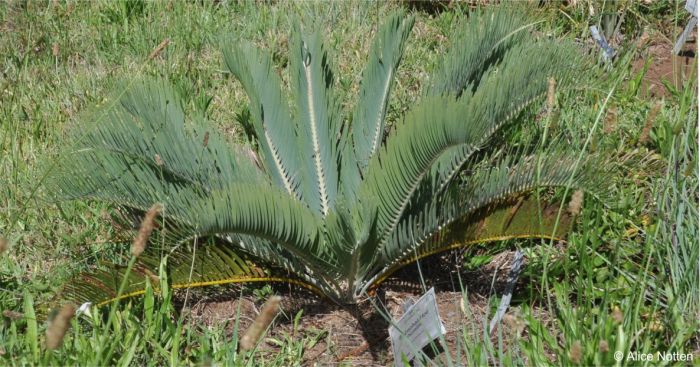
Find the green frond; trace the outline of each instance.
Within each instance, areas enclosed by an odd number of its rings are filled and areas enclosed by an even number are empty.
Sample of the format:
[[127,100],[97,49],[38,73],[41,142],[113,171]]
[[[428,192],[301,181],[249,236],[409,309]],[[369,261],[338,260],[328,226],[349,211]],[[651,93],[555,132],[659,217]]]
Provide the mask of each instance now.
[[325,223],[325,229],[326,243],[332,244],[335,257],[338,261],[337,269],[339,274],[346,275],[353,272],[352,268],[356,262],[353,258],[355,247],[359,241],[358,234],[355,229],[352,216],[349,210],[343,206],[339,206],[330,212],[326,218]]
[[[405,209],[418,184],[435,160],[447,148],[460,144],[466,144],[477,141],[470,128],[462,128],[462,118],[465,106],[447,98],[426,98],[421,104],[408,113],[403,122],[387,140],[386,144],[382,149],[370,162],[367,176],[360,186],[360,200],[367,198],[376,199],[379,233],[388,233]],[[374,205],[370,201],[361,205]]]
[[579,69],[574,67],[581,64],[576,58],[566,59],[560,55],[562,48],[543,43],[530,43],[515,46],[508,52],[500,64],[493,66],[476,91],[470,94],[464,94],[458,101],[449,97],[426,97],[419,106],[410,111],[397,132],[388,138],[385,148],[372,160],[368,177],[361,188],[378,198],[378,220],[381,233],[388,233],[392,231],[423,179],[442,155],[451,149],[462,156],[447,161],[454,167],[461,164],[476,151],[482,148],[493,134],[497,131],[526,105],[546,91],[548,77],[553,76],[565,80],[568,73]]
[[306,206],[275,187],[255,186],[232,184],[228,189],[210,192],[206,197],[182,197],[168,208],[166,201],[166,213],[173,221],[191,223],[184,233],[177,233],[178,237],[208,236],[231,233],[244,234],[273,241],[303,261],[307,266],[318,271],[324,267],[336,267],[336,261],[330,249],[323,244],[321,219]]
[[565,212],[558,216],[559,203],[554,203],[542,206],[542,221],[540,222],[538,216],[533,214],[538,212],[540,207],[534,197],[522,197],[500,202],[480,209],[454,223],[446,229],[439,229],[430,236],[422,238],[419,247],[415,247],[413,251],[408,250],[402,256],[398,257],[368,279],[363,288],[359,289],[357,294],[363,294],[368,290],[378,286],[393,273],[397,270],[422,258],[450,250],[481,243],[486,243],[511,239],[549,239],[562,240],[572,228],[575,218],[571,213]]
[[299,24],[295,22],[290,48],[290,81],[293,99],[296,107],[295,114],[300,136],[299,145],[304,182],[303,189],[305,198],[311,208],[318,211],[325,216],[334,205],[338,191],[338,167],[340,160],[339,140],[341,131],[340,105],[333,93],[333,76],[327,51],[323,46],[319,30],[311,34],[304,34]]
[[176,242],[193,236],[224,233],[242,233],[279,242],[310,259],[324,254],[319,233],[320,221],[306,206],[271,186],[249,160],[235,157],[234,152],[215,131],[208,132],[203,125],[186,126],[184,114],[178,100],[170,88],[160,83],[145,83],[126,93],[117,109],[108,112],[95,128],[74,139],[72,147],[60,160],[56,172],[49,183],[53,195],[58,199],[90,198],[108,201],[123,207],[145,210],[155,202],[163,202],[169,227],[169,238]]
[[225,63],[234,76],[240,81],[250,100],[250,115],[266,170],[274,182],[289,194],[299,199],[303,197],[302,189],[300,184],[302,172],[301,156],[297,147],[297,127],[291,118],[285,94],[281,91],[281,81],[274,69],[271,56],[246,42],[240,42],[232,47],[224,47],[223,55]]
[[[237,234],[229,234],[221,237],[224,240],[232,244],[237,250],[237,252],[249,255],[249,258],[256,259],[256,264],[265,264],[270,268],[277,269],[284,272],[290,276],[298,278],[322,291],[327,297],[332,298],[340,292],[335,281],[341,276],[338,272],[333,272],[333,268],[324,267],[322,272],[314,271],[306,265],[303,258],[294,255],[278,243],[252,236]],[[306,269],[300,273],[299,269]]]
[[[558,43],[553,49],[544,42],[535,42],[530,32],[536,23],[532,22],[520,12],[503,6],[475,14],[459,31],[446,56],[433,74],[432,82],[426,91],[426,95],[440,95],[469,96],[478,90],[484,77],[491,75],[509,64],[526,63],[541,61],[547,63],[553,57],[551,64],[542,69],[550,72],[552,77],[557,78],[558,88],[568,88],[584,65],[570,45]],[[471,155],[469,146],[455,146],[446,150],[433,165],[430,177],[437,180],[434,184],[439,193],[445,189],[462,168]],[[515,118],[524,110],[544,96],[545,91],[540,86],[538,94],[520,95],[519,104],[510,104],[516,108],[504,110],[508,113],[503,123]],[[518,76],[516,71],[510,78]],[[524,54],[522,50],[532,50]]]
[[[600,156],[592,155],[588,156],[577,166],[577,155],[563,150],[554,148],[539,155],[507,157],[497,166],[487,169],[479,169],[471,175],[465,177],[459,182],[461,199],[459,203],[462,213],[467,213],[496,201],[507,199],[510,196],[528,192],[537,187],[562,187],[567,185],[571,178],[572,187],[582,189],[604,202],[609,201],[609,174],[604,172],[602,168],[608,166]],[[539,180],[537,176],[537,165],[540,165]]]
[[426,95],[447,95],[460,96],[467,87],[476,88],[488,68],[493,65],[499,63],[505,53],[514,45],[521,43],[526,37],[530,36],[528,29],[532,23],[528,23],[526,18],[519,12],[502,5],[495,9],[476,11],[465,24],[461,25],[457,34],[452,41],[448,52],[433,73],[430,85],[426,91]]
[[264,176],[252,163],[230,148],[214,127],[201,118],[195,118],[194,123],[187,124],[180,100],[167,84],[160,82],[144,81],[131,88],[120,100],[116,107],[99,113],[100,118],[81,129],[77,129],[67,143],[68,148],[60,155],[46,185],[54,199],[94,198],[124,204],[145,210],[154,203],[170,197],[192,192],[204,193],[225,187],[232,181],[255,184],[265,182]]
[[[538,156],[510,156],[491,168],[475,168],[474,172],[466,175],[443,194],[431,201],[426,201],[421,209],[405,214],[397,228],[381,249],[381,259],[377,259],[374,269],[383,269],[380,274],[406,259],[434,252],[441,248],[451,248],[452,244],[445,244],[444,231],[464,233],[468,237],[461,243],[470,244],[486,238],[513,237],[555,237],[562,238],[568,228],[565,224],[554,233],[554,218],[544,218],[558,213],[549,213],[556,208],[552,206],[544,211],[542,227],[532,225],[528,227],[508,226],[508,231],[500,232],[491,227],[480,228],[479,232],[461,231],[466,223],[486,220],[485,214],[491,215],[492,208],[499,207],[519,196],[526,194],[539,187],[552,187],[565,186],[571,177],[574,186],[581,188],[604,201],[608,199],[607,181],[601,176],[600,167],[604,166],[600,157],[590,156],[576,169],[576,156],[564,152],[559,148],[543,153],[541,162]],[[530,210],[529,215],[532,220],[539,220],[537,207],[528,204],[517,209],[524,214],[526,209]],[[537,175],[537,163],[541,164],[539,181]],[[567,213],[562,213],[565,218]]]
[[401,11],[390,15],[388,19],[378,31],[370,51],[368,63],[363,73],[358,100],[353,113],[352,133],[355,151],[361,173],[364,173],[371,157],[378,151],[383,139],[385,128],[385,118],[394,79],[405,48],[405,44],[412,29],[415,20],[414,16],[408,17]]

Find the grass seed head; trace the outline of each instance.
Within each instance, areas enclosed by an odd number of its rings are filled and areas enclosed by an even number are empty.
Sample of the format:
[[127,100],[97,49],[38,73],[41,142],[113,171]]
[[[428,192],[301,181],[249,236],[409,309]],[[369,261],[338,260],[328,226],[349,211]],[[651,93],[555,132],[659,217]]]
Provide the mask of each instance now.
[[638,140],[638,145],[642,146],[648,143],[650,138],[650,133],[654,125],[656,118],[661,107],[661,103],[656,103],[652,108],[647,116],[645,124]]
[[4,310],[2,314],[3,316],[8,318],[12,320],[17,320],[23,318],[24,316],[23,314],[15,311],[8,310]]
[[62,308],[51,322],[46,333],[46,347],[51,350],[56,349],[61,346],[64,337],[70,325],[70,321],[75,314],[76,309],[74,305],[70,304],[65,304]]
[[618,306],[614,306],[612,311],[612,315],[611,315],[615,323],[618,324],[622,323],[624,319],[622,312]]
[[271,323],[279,311],[279,305],[282,299],[280,296],[273,296],[264,304],[259,314],[256,318],[253,323],[246,331],[240,341],[240,347],[241,351],[246,351],[254,348],[263,333]]
[[166,38],[154,49],[148,57],[149,61],[159,56],[164,49],[168,46],[170,42],[170,38]]
[[617,107],[610,107],[607,112],[606,117],[603,122],[603,133],[608,134],[613,133],[617,129],[619,120],[618,117],[619,113]]
[[132,244],[131,251],[132,255],[136,257],[140,256],[145,249],[147,243],[155,226],[155,220],[158,214],[162,211],[163,207],[162,204],[156,203],[148,210],[141,224],[138,234],[134,240]]
[[9,247],[7,239],[3,237],[0,237],[0,255],[5,252],[8,248]]
[[609,350],[609,345],[607,341],[603,340],[602,339],[599,343],[599,352],[604,353],[608,352]]
[[514,314],[504,314],[503,319],[504,323],[509,329],[514,331],[516,336],[520,336],[524,330],[526,326],[525,322],[519,314],[520,313]]
[[568,208],[569,213],[574,216],[578,215],[580,213],[583,202],[584,194],[582,190],[576,190],[573,194],[569,203]]
[[569,353],[569,357],[571,361],[575,364],[580,364],[583,354],[582,346],[580,342],[581,341],[575,341],[572,345],[570,350]]

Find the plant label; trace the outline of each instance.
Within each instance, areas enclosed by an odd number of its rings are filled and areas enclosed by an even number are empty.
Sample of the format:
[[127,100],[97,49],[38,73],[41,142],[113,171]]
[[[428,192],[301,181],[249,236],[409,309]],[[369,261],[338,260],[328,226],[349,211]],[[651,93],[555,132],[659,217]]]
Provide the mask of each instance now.
[[697,4],[696,0],[687,0],[686,2],[685,9],[692,15],[686,26],[684,30],[680,35],[676,42],[675,42],[673,51],[676,55],[680,53],[686,41],[693,29],[697,24]]
[[392,345],[394,356],[394,365],[397,367],[404,367],[403,362],[404,358],[409,361],[413,360],[423,349],[426,346],[439,337],[445,334],[446,330],[440,318],[437,305],[434,288],[430,288],[423,296],[407,309],[403,316],[389,328],[389,333]]
[[616,54],[614,50],[607,42],[604,36],[598,30],[597,26],[594,25],[589,28],[591,32],[592,37],[603,51],[603,58],[607,61],[611,61]]
[[506,287],[505,293],[501,300],[495,316],[490,322],[489,333],[492,333],[496,326],[504,316],[510,304],[514,287],[520,274],[523,261],[523,255],[518,249],[515,254],[513,262]]
[[690,18],[690,19],[684,30],[679,37],[676,42],[674,46],[674,54],[679,54],[681,51],[686,41],[693,29],[697,24],[697,18],[694,16]]

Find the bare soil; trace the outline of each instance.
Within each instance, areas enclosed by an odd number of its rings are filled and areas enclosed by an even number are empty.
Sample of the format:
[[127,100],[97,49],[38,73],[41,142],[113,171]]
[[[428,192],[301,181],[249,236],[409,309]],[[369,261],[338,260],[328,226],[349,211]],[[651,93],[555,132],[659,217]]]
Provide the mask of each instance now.
[[643,79],[640,91],[644,97],[661,98],[668,95],[668,91],[664,84],[664,82],[678,89],[682,88],[683,83],[692,77],[697,77],[694,72],[696,67],[695,61],[697,50],[697,27],[688,38],[686,43],[682,49],[680,55],[673,55],[673,44],[667,39],[661,37],[657,37],[650,41],[648,46],[642,45],[643,49],[639,58],[633,63],[633,72],[636,73],[642,70],[647,60],[650,60],[650,65]]
[[[456,253],[437,255],[421,261],[419,273],[417,265],[409,266],[394,275],[383,284],[374,298],[351,307],[343,307],[332,304],[301,288],[284,285],[276,286],[275,292],[283,296],[282,312],[261,345],[261,349],[270,352],[271,357],[279,355],[280,349],[266,339],[282,340],[289,337],[298,342],[308,341],[319,337],[315,344],[304,351],[304,365],[343,365],[384,366],[391,365],[393,360],[388,333],[387,313],[397,320],[402,314],[404,303],[410,299],[414,301],[431,287],[435,287],[439,312],[447,332],[445,338],[447,349],[454,359],[457,350],[464,357],[462,342],[464,332],[471,334],[482,333],[493,314],[487,299],[492,295],[503,295],[514,252],[509,251],[496,256],[490,263],[475,271],[464,271],[456,258],[461,257]],[[206,325],[215,326],[227,323],[227,331],[232,337],[236,316],[239,320],[239,330],[244,330],[251,324],[264,300],[250,294],[241,296],[241,288],[230,287],[215,295],[204,295],[191,311],[194,319]],[[516,333],[522,336],[523,328],[515,305],[504,319],[505,340],[512,340]],[[300,310],[304,310],[298,326],[294,331],[293,318]],[[515,293],[524,290],[522,282],[516,286]],[[424,288],[420,281],[421,274],[426,283]],[[462,301],[463,293],[467,295],[466,303]],[[435,358],[445,358],[444,353]],[[544,319],[548,319],[547,314],[542,313]]]

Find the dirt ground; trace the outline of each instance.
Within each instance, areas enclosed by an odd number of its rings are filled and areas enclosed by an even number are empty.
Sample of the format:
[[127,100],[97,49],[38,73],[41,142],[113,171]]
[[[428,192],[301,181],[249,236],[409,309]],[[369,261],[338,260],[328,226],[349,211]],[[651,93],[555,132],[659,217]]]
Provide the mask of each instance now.
[[664,85],[664,81],[677,89],[681,89],[683,82],[688,80],[689,77],[698,77],[693,72],[697,66],[695,62],[697,50],[697,27],[688,38],[686,43],[682,49],[680,55],[672,55],[674,45],[667,39],[658,36],[646,41],[643,35],[639,42],[641,49],[640,56],[633,62],[633,70],[635,73],[641,71],[648,59],[651,62],[642,82],[640,92],[643,97],[662,98],[668,94],[668,90]]
[[[424,287],[416,279],[420,279],[417,266],[413,265],[402,270],[384,283],[378,292],[374,307],[369,300],[351,309],[333,305],[303,289],[278,286],[275,290],[284,297],[282,305],[283,312],[266,338],[283,339],[289,335],[297,340],[312,339],[316,334],[321,336],[313,347],[307,349],[304,354],[305,365],[340,365],[384,366],[391,365],[393,358],[388,333],[388,324],[383,315],[389,314],[397,320],[403,313],[403,304],[410,299],[414,301],[424,293]],[[421,261],[421,272],[426,282],[426,289],[435,286],[439,312],[447,332],[445,336],[448,351],[454,356],[457,350],[463,355],[464,351],[461,342],[463,332],[481,333],[493,314],[486,312],[491,308],[487,301],[492,294],[502,295],[511,266],[514,253],[509,251],[496,256],[490,263],[475,271],[463,271],[455,259],[456,253],[438,255]],[[235,319],[240,306],[239,326],[242,331],[251,323],[264,300],[252,295],[241,297],[240,288],[232,288],[217,295],[204,296],[192,309],[193,317],[206,325],[215,326],[228,321],[231,334]],[[523,335],[516,307],[504,318],[507,340],[515,336],[513,331]],[[281,351],[271,342],[263,342],[262,349],[276,355]],[[303,316],[295,332],[292,320],[299,310],[303,310]],[[462,286],[468,296],[464,305],[462,299]],[[516,286],[515,294],[524,287],[522,282]]]

